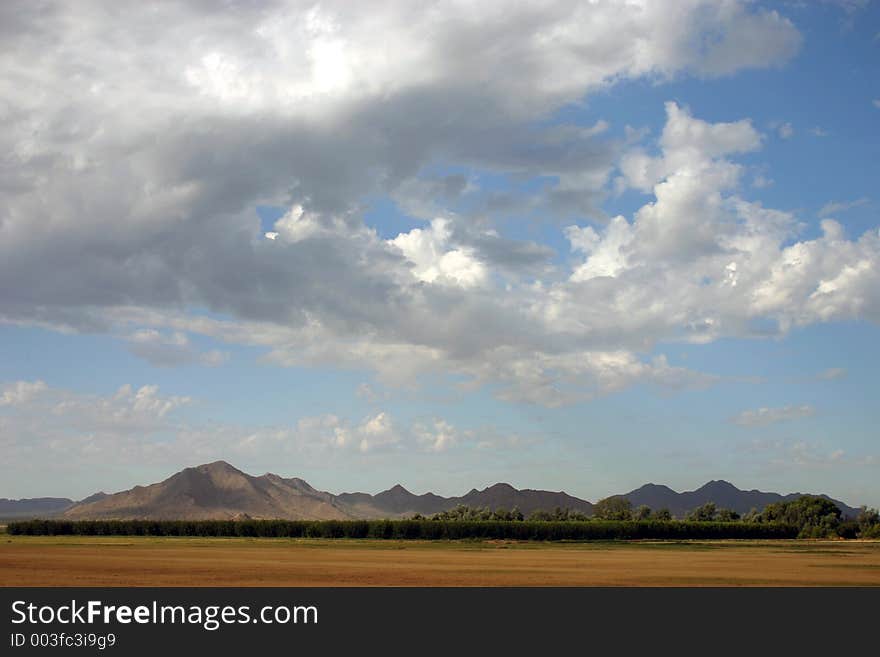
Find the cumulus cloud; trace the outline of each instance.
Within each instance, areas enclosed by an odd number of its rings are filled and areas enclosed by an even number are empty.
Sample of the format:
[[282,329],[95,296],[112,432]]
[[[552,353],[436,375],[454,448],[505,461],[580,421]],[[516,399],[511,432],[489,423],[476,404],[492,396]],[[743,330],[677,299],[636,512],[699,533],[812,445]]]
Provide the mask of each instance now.
[[414,229],[406,233],[401,233],[389,243],[398,248],[413,266],[413,272],[420,281],[431,283],[449,284],[467,288],[486,284],[488,275],[488,270],[471,249],[459,247],[450,244],[451,232],[448,221],[442,218],[432,220],[429,229]]
[[26,381],[19,381],[0,387],[0,406],[16,406],[26,404],[42,393],[48,390],[47,384],[41,380],[37,380],[32,382]]
[[[628,185],[645,192],[650,192],[656,184],[671,174],[685,169],[695,172],[706,169],[722,156],[756,150],[761,147],[761,137],[748,119],[735,122],[712,124],[693,117],[687,108],[680,107],[677,103],[667,102],[665,106],[667,119],[659,144],[662,150],[662,157],[652,157],[639,148],[624,155],[621,162],[621,169]],[[735,171],[729,167],[725,170],[715,169],[716,175],[734,175]]]
[[791,123],[787,122],[779,126],[778,131],[779,136],[783,139],[790,139],[794,134],[794,129]]
[[158,385],[145,385],[135,390],[130,384],[124,384],[110,397],[83,395],[61,391],[58,400],[51,408],[51,413],[75,427],[84,427],[88,430],[103,428],[117,432],[128,430],[148,431],[161,429],[165,420],[169,413],[192,402],[190,398],[183,396],[167,396],[160,395]]
[[188,397],[162,394],[157,386],[147,384],[136,389],[127,383],[110,395],[85,394],[52,387],[39,382],[19,382],[4,386],[3,400],[12,399],[12,404],[0,404],[0,409],[5,406],[0,441],[4,446],[4,453],[10,463],[25,463],[35,456],[51,452],[54,458],[62,460],[69,458],[86,459],[101,457],[102,462],[138,462],[138,458],[152,458],[168,449],[167,437],[178,425],[177,412],[192,402]]
[[744,410],[731,420],[736,424],[747,427],[764,426],[776,423],[794,420],[809,417],[815,414],[815,410],[812,406],[806,405],[799,406],[789,406],[773,408],[763,407],[752,410]]
[[373,416],[367,418],[356,428],[356,434],[359,438],[358,446],[360,451],[365,452],[397,443],[399,438],[392,421],[390,415],[385,412],[381,412]]
[[229,357],[228,353],[218,350],[212,350],[204,352],[198,351],[185,333],[179,332],[165,334],[154,329],[140,329],[135,331],[126,338],[131,352],[158,367],[171,367],[188,364],[197,364],[213,367],[223,364]]
[[[709,75],[787,61],[801,40],[791,23],[777,14],[728,3],[689,1],[674,16],[660,8],[556,2],[512,8],[506,3],[480,3],[463,11],[457,5],[425,12],[405,3],[386,2],[359,9],[345,3],[267,2],[208,15],[191,3],[167,3],[155,8],[132,2],[122,13],[102,3],[6,8],[1,81],[8,100],[0,142],[11,157],[3,162],[3,281],[32,279],[27,288],[2,288],[5,314],[73,321],[77,305],[203,303],[226,313],[286,315],[276,299],[293,288],[319,296],[325,269],[360,278],[359,261],[327,244],[319,257],[326,267],[303,271],[289,263],[304,256],[292,246],[274,257],[252,242],[259,232],[250,212],[256,203],[292,201],[291,229],[314,236],[320,222],[333,223],[356,205],[362,194],[397,187],[438,156],[499,170],[588,178],[611,167],[611,151],[597,152],[594,129],[558,136],[559,126],[537,131],[529,122],[621,77],[672,76],[684,70]],[[56,262],[50,270],[30,271],[27,263]],[[382,300],[381,283],[368,284],[377,302]],[[124,29],[123,20],[139,26],[136,34]],[[268,299],[252,299],[258,288]]]
[[208,420],[196,421],[184,410],[196,403],[192,398],[165,394],[155,385],[134,386],[126,384],[110,394],[85,394],[36,382],[21,381],[0,385],[0,442],[7,467],[29,464],[50,451],[57,468],[83,469],[98,464],[103,468],[121,466],[171,467],[227,459],[243,465],[249,463],[276,464],[287,459],[298,468],[320,468],[343,463],[350,468],[393,449],[405,458],[431,458],[435,454],[461,448],[477,448],[477,441],[495,439],[493,428],[461,429],[441,418],[399,422],[387,411],[378,411],[357,420],[334,414],[306,416],[289,423],[241,424]]
[[[340,269],[327,271],[320,298],[307,293],[261,314],[261,296],[246,299],[254,318],[222,320],[129,306],[98,310],[94,320],[117,325],[148,325],[169,335],[194,333],[233,343],[266,347],[269,361],[284,365],[329,365],[374,369],[384,382],[399,384],[433,371],[460,373],[476,384],[495,384],[499,397],[555,405],[587,399],[645,381],[672,388],[707,385],[715,378],[668,364],[662,356],[640,357],[659,338],[704,342],[727,336],[761,336],[770,328],[777,335],[795,326],[836,319],[878,317],[877,274],[878,234],[872,230],[856,241],[847,240],[839,223],[825,219],[821,238],[793,242],[799,228],[795,216],[745,200],[737,192],[742,170],[731,156],[760,147],[761,138],[748,121],[710,125],[670,102],[659,156],[646,156],[644,167],[628,178],[634,185],[652,184],[654,199],[628,219],[619,215],[604,226],[571,226],[564,230],[574,253],[583,257],[563,280],[519,280],[497,276],[503,270],[473,246],[475,233],[463,234],[450,219],[436,219],[427,226],[384,241],[365,226],[346,229],[347,219],[322,224],[320,231],[301,239],[297,228],[282,232],[282,224],[303,221],[304,213],[297,207],[279,221],[279,238],[265,244],[267,260],[278,250],[276,276],[284,272],[297,246],[295,268],[305,276],[335,260]],[[274,280],[266,278],[261,295],[271,288]],[[358,273],[346,268],[353,261],[360,263]]]
[[436,420],[431,423],[417,423],[413,429],[418,441],[429,451],[436,452],[440,452],[445,451],[455,446],[460,439],[459,433],[454,426],[443,420]]
[[[345,452],[366,454],[380,450],[396,449],[410,452],[417,451],[430,453],[447,451],[475,438],[479,433],[471,429],[461,430],[442,418],[434,418],[429,421],[418,420],[410,423],[399,423],[386,410],[369,415],[356,423],[332,414],[303,418],[297,422],[295,430],[290,436],[291,441],[301,446],[322,446],[338,453]],[[479,434],[485,435],[488,430],[484,428]]]
[[[672,388],[709,385],[712,375],[689,371],[652,352],[657,342],[761,335],[819,321],[878,317],[878,232],[850,241],[836,222],[825,221],[821,238],[797,242],[797,218],[740,197],[738,156],[761,148],[762,137],[747,118],[718,124],[703,120],[675,102],[666,105],[666,125],[654,150],[634,138],[617,144],[602,121],[586,126],[548,123],[555,111],[623,79],[726,75],[741,69],[785,64],[798,50],[801,36],[785,16],[744,3],[685,0],[672,12],[658,4],[549,2],[532,5],[489,3],[421,9],[407,3],[246,3],[207,15],[195,3],[129,4],[122,12],[103,3],[3,6],[0,86],[4,100],[0,145],[8,155],[0,164],[0,319],[10,322],[129,336],[129,348],[156,364],[221,362],[223,352],[197,353],[190,335],[263,348],[271,363],[372,369],[383,383],[406,384],[426,373],[457,373],[473,385],[491,385],[501,398],[555,405],[583,400],[644,382]],[[553,250],[446,211],[451,198],[483,194],[478,176],[428,173],[436,165],[542,182],[535,205],[557,222],[565,216],[573,262],[555,263]],[[363,222],[365,200],[379,193],[404,200],[425,224],[386,239]],[[613,176],[653,197],[633,215],[590,224]],[[350,438],[369,449],[394,442],[375,416]],[[272,227],[262,227],[254,213],[258,204],[288,208]]]
[[646,334],[663,334],[695,342],[710,341],[722,335],[757,335],[758,319],[772,319],[776,325],[775,332],[784,332],[792,326],[848,316],[878,320],[880,308],[871,282],[876,280],[880,258],[878,231],[869,231],[856,241],[847,240],[839,223],[828,219],[822,222],[823,235],[813,240],[791,242],[799,230],[794,215],[745,200],[737,192],[742,170],[728,155],[757,148],[761,138],[747,122],[706,125],[676,105],[667,104],[667,127],[660,141],[662,155],[654,157],[635,151],[636,167],[625,155],[622,167],[629,183],[644,190],[650,184],[656,200],[637,210],[632,221],[620,216],[598,231],[589,226],[568,228],[567,235],[575,252],[585,253],[586,258],[569,277],[573,285],[557,296],[564,304],[555,314],[570,321],[580,316],[594,330],[601,319],[586,309],[628,309],[627,317],[617,316],[623,326],[634,328],[643,320]]

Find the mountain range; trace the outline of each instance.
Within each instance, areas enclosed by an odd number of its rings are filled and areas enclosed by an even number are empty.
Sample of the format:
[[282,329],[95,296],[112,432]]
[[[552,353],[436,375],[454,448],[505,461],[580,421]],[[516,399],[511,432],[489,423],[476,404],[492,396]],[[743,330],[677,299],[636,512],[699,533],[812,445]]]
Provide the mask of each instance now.
[[[431,492],[416,496],[399,484],[375,495],[360,492],[335,494],[315,489],[301,478],[286,478],[270,473],[259,476],[249,475],[223,461],[185,469],[158,483],[112,494],[98,493],[77,502],[64,498],[40,498],[28,500],[0,500],[0,518],[57,517],[72,519],[228,519],[245,518],[326,519],[402,518],[415,514],[430,515],[461,505],[499,509],[519,508],[526,515],[534,511],[564,508],[591,515],[594,507],[590,502],[561,492],[515,488],[503,482],[481,490],[473,489],[460,497],[442,497]],[[666,486],[649,484],[619,496],[629,499],[633,506],[647,505],[653,509],[668,508],[674,516],[682,516],[688,511],[709,501],[744,514],[753,508],[761,509],[768,504],[797,498],[800,493],[784,495],[754,490],[744,492],[726,481],[711,481],[696,490],[679,493]],[[829,497],[846,516],[854,517],[858,510]]]
[[4,498],[0,498],[0,518],[8,519],[53,516],[59,514],[76,503],[72,499],[64,498],[43,497],[17,500]]
[[[668,508],[673,516],[682,517],[689,511],[706,503],[713,502],[720,508],[732,509],[743,515],[753,509],[761,510],[768,504],[794,500],[805,493],[794,493],[783,495],[778,493],[753,490],[741,490],[729,482],[721,480],[712,480],[696,490],[679,493],[666,486],[650,483],[620,496],[628,499],[634,508],[645,505],[653,509]],[[824,494],[818,495],[832,501],[840,508],[843,516],[853,518],[859,513],[858,509],[849,506]]]

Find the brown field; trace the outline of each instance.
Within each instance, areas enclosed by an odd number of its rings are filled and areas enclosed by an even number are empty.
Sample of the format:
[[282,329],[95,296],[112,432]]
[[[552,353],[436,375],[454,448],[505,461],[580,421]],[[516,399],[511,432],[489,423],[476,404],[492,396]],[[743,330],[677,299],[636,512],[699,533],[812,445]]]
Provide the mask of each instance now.
[[880,541],[705,541],[679,542],[555,543],[390,541],[297,539],[69,537],[17,537],[0,534],[0,585],[7,586],[758,586],[880,586]]

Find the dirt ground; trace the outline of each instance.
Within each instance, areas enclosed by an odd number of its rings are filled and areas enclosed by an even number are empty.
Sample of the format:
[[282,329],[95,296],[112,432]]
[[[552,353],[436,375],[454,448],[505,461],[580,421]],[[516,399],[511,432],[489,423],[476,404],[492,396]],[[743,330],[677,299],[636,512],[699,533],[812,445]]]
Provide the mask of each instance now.
[[729,541],[580,543],[382,541],[214,538],[26,537],[0,535],[0,585],[5,586],[750,586],[880,586],[880,541]]

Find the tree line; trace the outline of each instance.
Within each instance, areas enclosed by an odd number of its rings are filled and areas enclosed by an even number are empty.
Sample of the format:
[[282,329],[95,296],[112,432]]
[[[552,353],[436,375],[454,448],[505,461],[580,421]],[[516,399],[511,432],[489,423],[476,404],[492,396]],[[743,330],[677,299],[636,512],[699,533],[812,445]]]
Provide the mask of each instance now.
[[8,533],[18,535],[164,536],[217,537],[340,538],[410,539],[498,539],[546,541],[571,540],[694,539],[750,538],[755,539],[794,538],[798,532],[796,527],[781,523],[737,523],[672,521],[542,520],[434,520],[421,518],[402,520],[304,521],[268,520],[216,520],[194,521],[103,520],[95,521],[36,520],[12,522],[7,527]]
[[844,520],[840,510],[833,502],[818,496],[803,496],[795,500],[767,505],[762,511],[753,510],[741,517],[734,511],[708,503],[689,511],[683,519],[674,519],[668,509],[653,510],[644,505],[633,509],[628,499],[615,496],[599,501],[594,507],[592,517],[575,510],[558,508],[551,511],[535,511],[526,516],[516,508],[509,510],[461,506],[426,517],[419,514],[404,520],[297,521],[291,520],[99,520],[95,521],[33,520],[12,522],[7,527],[7,533],[21,535],[219,536],[236,537],[438,539],[482,538],[487,539],[566,540],[756,538],[880,538],[880,515],[876,509],[863,508],[855,520]]
[[[843,520],[841,510],[827,498],[805,495],[794,500],[769,504],[761,511],[754,509],[743,516],[731,509],[718,507],[714,502],[708,502],[691,510],[680,520],[674,519],[668,508],[652,509],[645,505],[634,508],[627,498],[614,496],[600,500],[594,506],[592,515],[558,507],[552,511],[537,510],[526,516],[516,508],[510,511],[503,509],[473,508],[461,505],[428,517],[431,521],[501,521],[548,522],[585,521],[719,523],[766,524],[783,524],[796,527],[800,538],[880,538],[880,512],[863,506],[855,520]],[[419,513],[413,519],[423,519]]]

